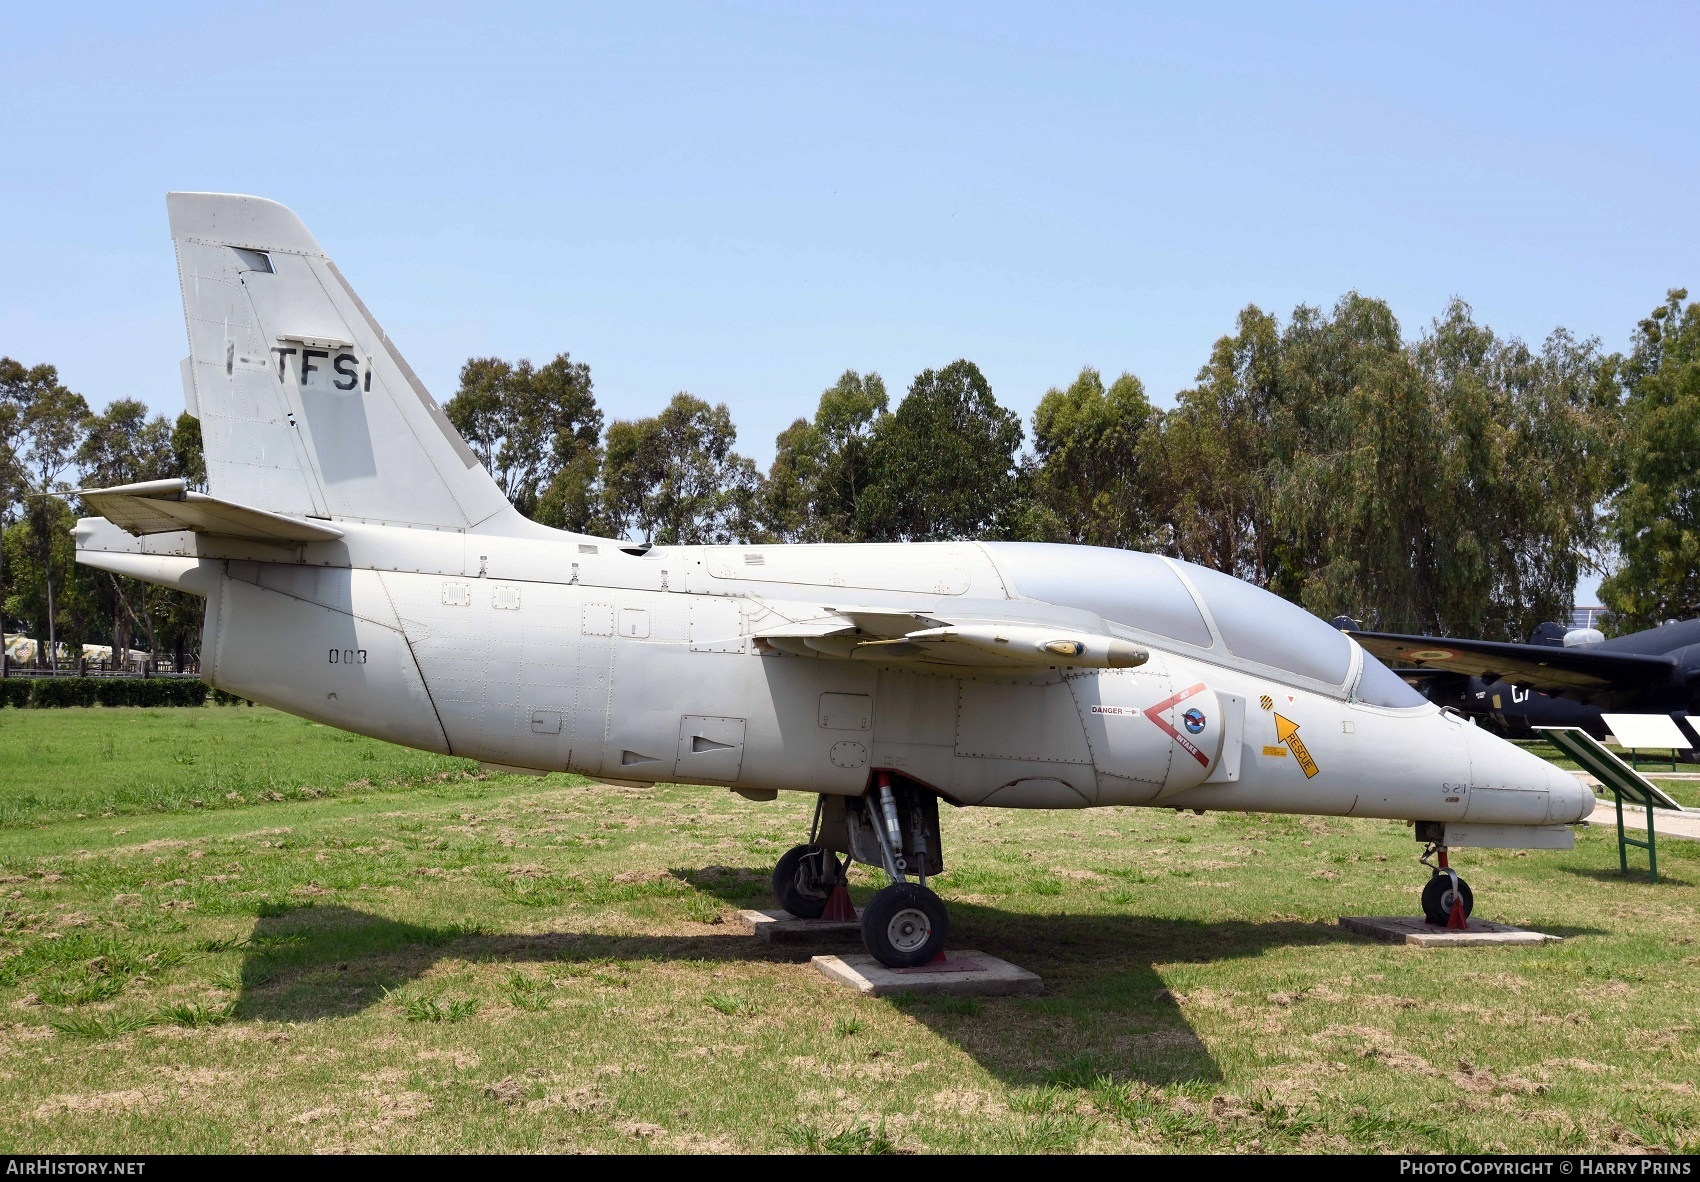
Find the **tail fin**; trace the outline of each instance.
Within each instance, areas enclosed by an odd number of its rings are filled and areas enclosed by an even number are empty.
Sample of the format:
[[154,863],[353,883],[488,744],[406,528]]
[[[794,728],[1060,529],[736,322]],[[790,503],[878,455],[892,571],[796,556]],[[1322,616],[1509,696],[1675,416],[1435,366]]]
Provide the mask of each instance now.
[[172,237],[176,248],[191,351],[184,369],[189,408],[201,421],[211,494],[220,499],[277,513],[461,529],[513,512],[503,495],[389,339],[298,217],[283,205],[251,196],[172,192],[167,199]]

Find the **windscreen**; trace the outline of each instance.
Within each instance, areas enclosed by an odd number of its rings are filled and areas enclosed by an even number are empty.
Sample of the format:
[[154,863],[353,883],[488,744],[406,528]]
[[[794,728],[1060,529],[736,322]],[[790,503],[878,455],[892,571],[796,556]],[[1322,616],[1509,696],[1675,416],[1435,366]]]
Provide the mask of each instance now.
[[1359,680],[1353,695],[1354,700],[1373,705],[1397,708],[1405,708],[1422,705],[1428,700],[1366,650],[1363,654],[1362,668]]
[[1105,548],[1038,543],[986,543],[986,547],[1023,597],[1090,611],[1104,619],[1203,648],[1211,646],[1211,635],[1192,597],[1171,568],[1156,555]]
[[1229,651],[1238,657],[1334,685],[1343,685],[1351,665],[1351,643],[1343,633],[1287,600],[1241,580],[1192,563],[1178,562],[1204,600]]

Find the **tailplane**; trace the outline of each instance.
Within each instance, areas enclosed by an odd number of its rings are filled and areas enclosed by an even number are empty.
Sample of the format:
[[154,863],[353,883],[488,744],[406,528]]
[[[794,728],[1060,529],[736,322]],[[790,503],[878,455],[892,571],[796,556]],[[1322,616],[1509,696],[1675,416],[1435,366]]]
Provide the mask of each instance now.
[[455,529],[492,528],[518,516],[395,347],[298,217],[284,206],[257,197],[173,192],[167,199],[192,353],[183,366],[187,409],[200,420],[212,497],[278,514]]

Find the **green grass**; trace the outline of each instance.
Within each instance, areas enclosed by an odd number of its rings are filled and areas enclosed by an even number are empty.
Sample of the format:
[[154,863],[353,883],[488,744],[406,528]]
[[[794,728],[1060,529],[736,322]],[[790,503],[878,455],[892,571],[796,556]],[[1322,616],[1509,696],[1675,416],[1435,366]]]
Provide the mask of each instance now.
[[477,1013],[482,1003],[476,998],[458,998],[443,1002],[433,997],[408,994],[387,994],[410,1022],[458,1022]]
[[[467,763],[407,753],[263,710],[0,712],[0,1152],[546,1151],[796,1152],[1409,1151],[1700,1150],[1700,843],[1661,842],[1661,884],[1618,875],[1612,834],[1587,830],[1573,852],[1460,851],[1482,915],[1564,934],[1562,946],[1440,951],[1368,943],[1339,931],[1337,915],[1411,913],[1422,877],[1408,828],[1378,821],[1112,809],[1070,813],[945,810],[947,870],[935,883],[952,904],[953,946],[1005,957],[1044,976],[1042,998],[862,998],[826,983],[801,950],[761,945],[729,920],[735,908],[767,905],[771,862],[807,830],[809,797],[752,804],[719,788],[598,786],[573,777],[482,777]],[[211,792],[208,766],[235,770],[282,799]],[[864,902],[879,880],[857,867],[851,892]]]
[[797,1124],[787,1127],[786,1135],[791,1144],[800,1151],[809,1153],[843,1155],[890,1155],[899,1151],[887,1134],[883,1122],[877,1129],[861,1123],[853,1123],[836,1132],[825,1132],[811,1124]]
[[285,795],[291,799],[354,794],[375,788],[424,786],[477,768],[471,762],[407,749],[339,731],[260,707],[100,708],[49,710],[0,709],[0,829],[78,818],[233,808]]

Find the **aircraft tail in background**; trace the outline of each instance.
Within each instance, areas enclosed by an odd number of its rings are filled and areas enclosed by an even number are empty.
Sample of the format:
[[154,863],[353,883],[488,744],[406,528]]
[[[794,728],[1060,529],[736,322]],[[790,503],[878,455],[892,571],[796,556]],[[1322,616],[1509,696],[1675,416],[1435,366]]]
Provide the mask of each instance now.
[[253,196],[172,192],[167,199],[191,349],[182,367],[187,408],[201,423],[211,496],[271,513],[461,530],[529,531],[423,385],[298,216],[280,204]]

